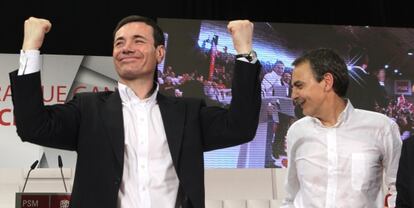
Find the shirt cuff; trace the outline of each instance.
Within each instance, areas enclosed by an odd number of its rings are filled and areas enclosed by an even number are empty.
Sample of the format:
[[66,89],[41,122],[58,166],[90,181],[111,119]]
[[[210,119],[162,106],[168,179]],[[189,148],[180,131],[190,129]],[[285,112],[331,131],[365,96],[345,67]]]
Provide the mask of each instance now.
[[237,58],[237,60],[249,63],[254,64],[256,63],[258,59],[256,58],[255,58],[251,61],[250,62],[244,57],[239,57],[241,58]]
[[25,50],[27,51],[21,50],[20,53],[19,66],[18,75],[24,75],[33,73],[38,72],[40,71],[41,65],[40,51],[38,50]]

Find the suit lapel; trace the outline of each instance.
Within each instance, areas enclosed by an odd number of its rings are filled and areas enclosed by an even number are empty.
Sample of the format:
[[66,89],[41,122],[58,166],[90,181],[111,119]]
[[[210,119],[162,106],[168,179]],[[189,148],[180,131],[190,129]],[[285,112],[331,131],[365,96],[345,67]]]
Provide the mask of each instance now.
[[124,127],[123,120],[122,103],[120,98],[119,91],[117,90],[106,98],[104,98],[104,103],[101,109],[100,114],[104,123],[106,132],[110,140],[111,146],[115,156],[116,160],[122,169],[123,165],[124,143]]
[[178,174],[179,168],[179,157],[181,149],[181,145],[183,137],[183,132],[185,117],[185,104],[176,100],[172,98],[167,97],[159,93],[158,92],[157,98],[164,126],[165,131],[171,154],[173,162]]

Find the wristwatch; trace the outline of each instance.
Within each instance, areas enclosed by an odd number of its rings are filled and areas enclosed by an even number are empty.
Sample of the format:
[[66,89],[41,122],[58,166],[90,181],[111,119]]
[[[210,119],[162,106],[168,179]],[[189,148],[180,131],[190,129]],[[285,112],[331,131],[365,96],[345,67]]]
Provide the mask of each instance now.
[[237,58],[235,59],[243,57],[247,59],[250,62],[256,59],[257,59],[257,55],[255,51],[253,50],[252,49],[249,53],[237,54],[235,57]]

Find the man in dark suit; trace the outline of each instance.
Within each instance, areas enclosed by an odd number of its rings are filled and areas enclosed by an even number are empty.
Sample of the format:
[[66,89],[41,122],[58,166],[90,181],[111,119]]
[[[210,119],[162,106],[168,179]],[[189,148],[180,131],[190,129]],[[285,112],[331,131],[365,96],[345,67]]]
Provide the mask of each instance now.
[[355,47],[350,50],[349,54],[350,58],[350,63],[352,66],[351,70],[349,70],[349,74],[350,80],[346,96],[352,103],[356,108],[367,110],[374,111],[377,106],[381,101],[380,85],[376,79],[369,71],[368,65],[369,63],[369,57],[365,49],[360,47]]
[[384,68],[380,67],[375,71],[375,75],[379,84],[380,88],[380,97],[378,100],[378,107],[383,108],[383,109],[387,107],[390,101],[393,97],[394,93],[393,92],[393,82],[387,78],[386,71]]
[[398,208],[414,208],[414,182],[413,178],[414,172],[413,162],[414,154],[414,136],[412,136],[403,141],[401,153],[398,170],[397,174],[396,185],[397,193],[396,204]]
[[216,107],[206,107],[204,101],[200,99],[166,97],[158,92],[158,85],[155,81],[156,65],[162,61],[165,53],[163,32],[155,22],[148,18],[137,16],[129,16],[120,21],[114,32],[113,58],[115,67],[119,77],[118,90],[114,92],[90,93],[79,94],[66,104],[43,106],[39,65],[36,61],[46,33],[51,29],[50,21],[31,17],[25,21],[25,33],[19,70],[10,74],[13,96],[14,111],[18,135],[25,141],[45,146],[76,151],[78,155],[71,202],[70,206],[76,208],[101,207],[105,208],[154,207],[170,208],[179,207],[185,208],[204,207],[204,177],[203,152],[236,145],[249,141],[254,137],[257,128],[260,105],[260,83],[258,78],[260,67],[252,47],[253,24],[246,20],[231,21],[228,26],[235,48],[239,55],[236,61],[232,92],[233,98],[229,110]]

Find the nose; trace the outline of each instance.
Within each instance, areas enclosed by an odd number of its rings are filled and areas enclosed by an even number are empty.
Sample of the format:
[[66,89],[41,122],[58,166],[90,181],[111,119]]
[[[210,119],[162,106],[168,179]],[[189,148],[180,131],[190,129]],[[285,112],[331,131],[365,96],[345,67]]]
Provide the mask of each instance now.
[[125,54],[129,54],[134,52],[133,43],[130,41],[126,41],[122,48],[122,53]]
[[292,101],[295,106],[299,105],[304,102],[303,98],[300,97],[300,94],[296,88],[296,91],[294,87],[292,90],[292,92],[291,97]]
[[291,95],[291,99],[294,100],[298,98],[298,93],[296,89],[295,88],[294,86],[292,89]]

